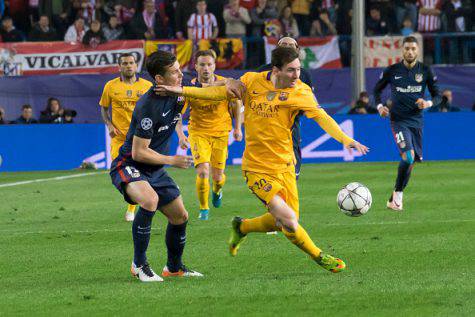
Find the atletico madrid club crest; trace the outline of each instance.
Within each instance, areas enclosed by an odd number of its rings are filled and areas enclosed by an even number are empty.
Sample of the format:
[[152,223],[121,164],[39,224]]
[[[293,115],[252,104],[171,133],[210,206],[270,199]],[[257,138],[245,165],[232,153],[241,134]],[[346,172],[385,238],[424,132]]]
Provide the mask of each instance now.
[[418,73],[418,74],[415,75],[415,78],[416,82],[421,83],[423,80],[423,74]]
[[127,97],[130,97],[128,98],[132,97],[133,93],[132,90],[127,90],[126,93]]
[[279,96],[279,100],[282,101],[286,101],[288,99],[289,95],[289,93],[285,92],[281,92]]

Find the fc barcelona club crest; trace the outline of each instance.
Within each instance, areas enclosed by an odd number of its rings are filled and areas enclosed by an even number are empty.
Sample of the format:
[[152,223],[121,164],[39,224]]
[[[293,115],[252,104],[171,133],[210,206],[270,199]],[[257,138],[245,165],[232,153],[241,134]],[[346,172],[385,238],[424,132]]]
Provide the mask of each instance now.
[[127,90],[126,93],[127,97],[130,97],[128,98],[132,97],[133,92],[131,91],[133,90]]
[[285,92],[281,92],[279,96],[279,100],[282,101],[286,101],[288,99],[289,95],[289,93]]
[[267,96],[266,96],[268,101],[271,101],[276,97],[277,93],[278,92],[268,92]]
[[422,74],[419,73],[415,75],[415,79],[417,83],[418,82],[419,83],[423,81],[423,74]]

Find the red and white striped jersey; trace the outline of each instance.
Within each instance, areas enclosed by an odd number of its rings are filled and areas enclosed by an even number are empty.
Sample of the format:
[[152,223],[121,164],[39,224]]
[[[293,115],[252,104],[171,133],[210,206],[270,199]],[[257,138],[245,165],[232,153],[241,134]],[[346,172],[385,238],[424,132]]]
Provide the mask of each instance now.
[[211,13],[207,13],[204,15],[198,15],[197,13],[193,13],[189,19],[187,24],[188,28],[193,28],[193,36],[192,40],[208,39],[212,37],[213,32],[213,28],[217,28],[217,21],[215,16]]
[[[440,17],[432,15],[424,15],[419,12],[418,19],[418,31],[423,32],[431,32],[439,30],[440,26]],[[442,0],[418,0],[418,4],[419,8],[425,8],[436,9],[441,10]]]

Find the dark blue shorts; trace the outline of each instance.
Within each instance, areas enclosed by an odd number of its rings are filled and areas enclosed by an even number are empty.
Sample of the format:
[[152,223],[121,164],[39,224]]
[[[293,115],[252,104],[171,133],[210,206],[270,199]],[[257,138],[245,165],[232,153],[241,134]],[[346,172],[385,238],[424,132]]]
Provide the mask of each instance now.
[[112,162],[111,167],[110,174],[113,184],[123,196],[125,201],[131,204],[136,204],[126,193],[125,188],[127,184],[138,181],[146,181],[150,184],[157,194],[159,198],[158,207],[160,207],[168,204],[174,200],[180,195],[180,191],[178,187],[171,177],[166,172],[163,168],[147,170],[139,170],[133,163],[127,162],[119,157]]
[[414,151],[415,157],[414,156],[415,161],[422,161],[423,157],[422,147],[423,129],[419,128],[409,127],[394,121],[391,121],[391,129],[396,143],[400,152],[401,153],[412,150]]

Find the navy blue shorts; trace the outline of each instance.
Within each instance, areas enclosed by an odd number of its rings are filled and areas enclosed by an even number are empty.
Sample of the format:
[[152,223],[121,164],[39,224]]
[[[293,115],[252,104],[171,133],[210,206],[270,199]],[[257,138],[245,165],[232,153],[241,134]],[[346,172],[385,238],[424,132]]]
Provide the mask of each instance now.
[[396,143],[401,154],[402,153],[408,151],[413,150],[415,155],[415,161],[422,161],[423,157],[422,147],[423,129],[419,128],[409,127],[394,121],[391,121],[391,129]]
[[138,181],[146,181],[150,184],[157,194],[159,198],[158,207],[160,207],[168,204],[174,200],[180,195],[180,191],[178,187],[171,177],[166,172],[163,168],[147,171],[140,170],[132,163],[127,162],[124,160],[118,158],[112,162],[111,167],[110,174],[113,184],[123,196],[125,201],[131,204],[136,204],[126,193],[125,188],[127,184]]

